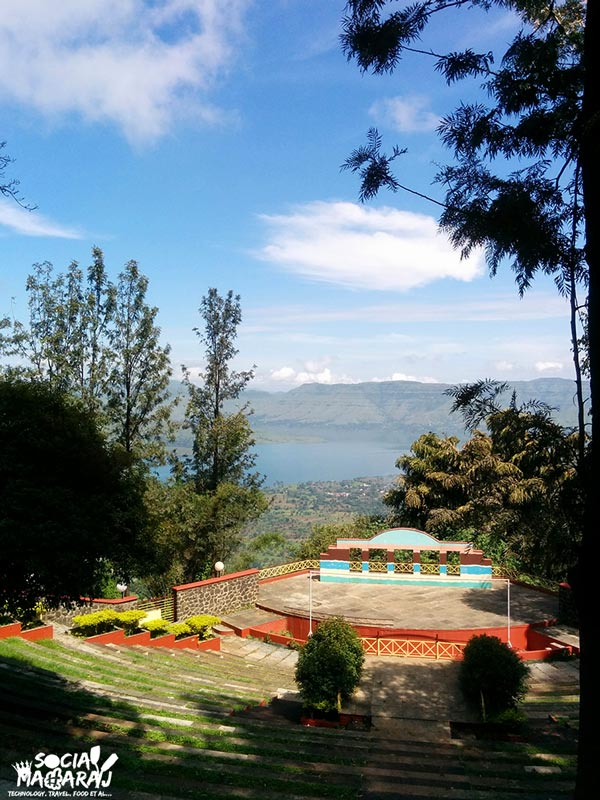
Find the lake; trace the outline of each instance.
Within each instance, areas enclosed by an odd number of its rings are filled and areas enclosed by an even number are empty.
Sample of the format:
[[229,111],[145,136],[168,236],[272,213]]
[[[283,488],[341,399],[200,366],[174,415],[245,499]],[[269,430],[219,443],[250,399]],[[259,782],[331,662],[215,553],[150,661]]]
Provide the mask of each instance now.
[[[379,443],[372,443],[361,441],[347,441],[345,442],[284,442],[257,444],[254,449],[257,456],[256,469],[266,477],[264,486],[269,487],[278,482],[286,484],[321,481],[337,481],[361,477],[372,477],[397,475],[398,471],[395,467],[396,460],[407,451],[397,447],[391,448]],[[156,470],[156,474],[162,479],[166,479],[170,472],[169,467],[163,467]]]
[[257,469],[266,476],[265,486],[271,486],[278,481],[286,484],[316,481],[337,481],[359,477],[384,476],[398,474],[394,464],[403,451],[386,447],[379,443],[352,442],[295,443],[278,443],[260,444],[255,447],[257,455]]

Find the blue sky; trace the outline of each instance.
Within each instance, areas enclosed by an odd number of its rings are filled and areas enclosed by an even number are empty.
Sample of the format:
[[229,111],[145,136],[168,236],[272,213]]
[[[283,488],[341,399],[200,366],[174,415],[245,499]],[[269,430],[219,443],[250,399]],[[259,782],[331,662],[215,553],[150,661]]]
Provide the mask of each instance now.
[[[92,246],[100,246],[113,279],[128,259],[136,259],[150,280],[149,301],[158,306],[164,340],[170,343],[176,374],[181,363],[202,370],[202,347],[193,334],[201,298],[211,286],[241,294],[243,314],[238,340],[240,369],[256,364],[255,389],[286,390],[309,380],[327,383],[399,379],[451,382],[487,377],[507,380],[572,376],[567,308],[548,279],[540,279],[521,301],[508,268],[490,280],[480,253],[463,262],[436,229],[436,207],[412,195],[383,193],[371,203],[359,205],[357,177],[338,169],[351,150],[363,143],[367,129],[376,124],[389,146],[397,142],[409,150],[397,163],[401,182],[424,192],[437,192],[430,184],[438,164],[449,160],[434,134],[439,118],[467,96],[467,86],[447,87],[423,57],[409,57],[394,76],[365,76],[345,60],[338,43],[343,3],[324,0],[101,0],[4,0],[0,28],[0,138],[15,161],[6,175],[20,179],[23,197],[38,208],[31,213],[0,197],[0,313],[27,319],[26,279],[33,263],[48,260],[61,271],[73,260],[88,265]],[[504,11],[490,16],[455,12],[433,28],[427,44],[441,50],[450,31],[454,50],[466,45],[487,51],[510,40],[516,24]]]

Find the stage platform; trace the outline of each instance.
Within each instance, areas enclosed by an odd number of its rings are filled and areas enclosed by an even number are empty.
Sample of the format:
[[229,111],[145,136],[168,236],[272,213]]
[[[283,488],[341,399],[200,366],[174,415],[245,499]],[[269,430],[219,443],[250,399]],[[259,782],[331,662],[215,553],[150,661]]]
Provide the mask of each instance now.
[[[353,624],[402,629],[442,631],[447,630],[501,628],[507,626],[508,614],[508,596],[506,579],[493,579],[491,589],[462,588],[455,586],[428,585],[423,577],[415,586],[404,583],[400,585],[321,582],[316,575],[312,580],[312,614],[314,619],[335,615],[342,616]],[[258,606],[282,615],[297,615],[305,617],[309,615],[309,580],[308,573],[260,584]],[[556,619],[558,611],[558,597],[511,583],[510,590],[510,619],[513,626],[535,624]]]

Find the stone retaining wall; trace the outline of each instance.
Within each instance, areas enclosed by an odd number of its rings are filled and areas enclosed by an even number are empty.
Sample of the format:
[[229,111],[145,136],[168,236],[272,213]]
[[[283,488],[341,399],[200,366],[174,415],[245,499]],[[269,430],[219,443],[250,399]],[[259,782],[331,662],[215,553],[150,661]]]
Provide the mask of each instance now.
[[56,609],[49,610],[43,614],[44,621],[49,622],[54,622],[71,627],[73,619],[76,616],[104,610],[111,608],[119,612],[132,610],[137,608],[138,598],[134,596],[127,596],[129,597],[114,599],[98,599],[90,600],[82,598],[81,605],[74,604],[70,606],[60,606]]
[[253,569],[225,576],[173,587],[175,614],[175,620],[181,621],[198,614],[211,614],[220,616],[254,604],[258,598],[259,584],[259,570]]

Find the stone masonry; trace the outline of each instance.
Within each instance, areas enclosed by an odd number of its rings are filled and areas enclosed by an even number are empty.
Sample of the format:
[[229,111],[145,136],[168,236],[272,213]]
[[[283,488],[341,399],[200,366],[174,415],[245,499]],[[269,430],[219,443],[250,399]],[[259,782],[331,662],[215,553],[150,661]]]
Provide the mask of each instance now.
[[50,623],[54,622],[60,624],[71,627],[74,616],[87,614],[98,611],[102,611],[111,608],[118,612],[136,609],[138,601],[134,596],[123,599],[82,601],[81,605],[75,604],[68,606],[61,605],[58,608],[46,611],[43,615],[44,621]]
[[259,584],[259,570],[251,569],[243,572],[184,585],[173,587],[175,611],[175,619],[181,621],[198,614],[211,614],[220,616],[254,604],[258,598]]

